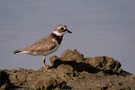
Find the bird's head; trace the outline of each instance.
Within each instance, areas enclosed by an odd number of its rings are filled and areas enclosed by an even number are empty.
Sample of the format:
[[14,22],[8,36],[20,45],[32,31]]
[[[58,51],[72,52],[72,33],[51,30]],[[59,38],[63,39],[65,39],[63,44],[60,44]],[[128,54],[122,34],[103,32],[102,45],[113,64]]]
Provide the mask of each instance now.
[[67,26],[63,24],[58,25],[54,30],[53,33],[58,36],[62,36],[67,33],[72,33],[72,32],[68,30]]

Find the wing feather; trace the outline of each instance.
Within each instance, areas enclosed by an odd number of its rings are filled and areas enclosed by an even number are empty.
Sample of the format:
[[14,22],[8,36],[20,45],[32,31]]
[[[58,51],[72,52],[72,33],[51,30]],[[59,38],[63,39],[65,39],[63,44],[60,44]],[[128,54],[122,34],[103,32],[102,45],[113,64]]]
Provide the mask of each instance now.
[[42,39],[39,40],[33,44],[28,47],[21,50],[22,51],[36,52],[38,52],[39,54],[43,54],[41,53],[46,52],[53,49],[53,47],[54,49],[57,43],[55,40],[52,40],[51,36],[47,36],[49,37],[46,37]]

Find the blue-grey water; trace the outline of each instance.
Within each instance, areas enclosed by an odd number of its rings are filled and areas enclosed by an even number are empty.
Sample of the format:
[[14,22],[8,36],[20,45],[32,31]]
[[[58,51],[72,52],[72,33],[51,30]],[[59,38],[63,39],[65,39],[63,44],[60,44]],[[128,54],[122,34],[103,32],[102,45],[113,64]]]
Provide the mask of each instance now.
[[55,1],[47,0],[0,0],[0,69],[17,69],[21,67],[27,69],[31,69],[31,68],[36,70],[40,68],[42,64],[41,60],[42,56],[32,56],[24,54],[13,55],[12,53],[14,50],[26,47],[37,40],[46,36],[52,32],[53,28],[60,24],[66,24],[73,33],[65,35],[64,39],[60,48],[54,53],[48,56],[46,63],[50,65],[49,57],[52,55],[60,56],[63,51],[67,49],[76,49],[80,52],[84,54],[85,57],[92,57],[105,55],[113,58],[121,62],[123,69],[131,73],[135,74],[135,0],[53,0]]

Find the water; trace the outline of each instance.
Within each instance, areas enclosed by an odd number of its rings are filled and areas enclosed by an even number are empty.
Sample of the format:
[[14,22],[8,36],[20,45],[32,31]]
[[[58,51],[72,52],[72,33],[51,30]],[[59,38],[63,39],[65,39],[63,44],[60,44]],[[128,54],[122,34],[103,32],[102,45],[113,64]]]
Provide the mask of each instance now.
[[[12,53],[14,50],[26,47],[37,40],[51,33],[54,27],[55,27],[59,24],[66,24],[73,33],[65,35],[64,39],[60,47],[57,52],[51,54],[54,55],[60,56],[63,51],[67,49],[76,49],[80,52],[84,54],[85,57],[92,57],[105,55],[113,58],[120,61],[122,64],[122,68],[127,71],[131,73],[135,74],[135,69],[134,71],[135,65],[135,36],[135,0],[114,0],[110,1],[106,0],[84,0],[86,1],[80,0],[76,1],[68,0],[59,1],[61,0],[54,1],[46,0],[17,0],[1,0],[0,3],[0,69],[17,69],[21,67],[28,69],[32,68],[33,69],[39,69],[42,65],[41,60],[42,56],[37,56],[37,57],[24,54],[13,55]],[[47,64],[50,65],[49,58],[52,55],[47,56]]]

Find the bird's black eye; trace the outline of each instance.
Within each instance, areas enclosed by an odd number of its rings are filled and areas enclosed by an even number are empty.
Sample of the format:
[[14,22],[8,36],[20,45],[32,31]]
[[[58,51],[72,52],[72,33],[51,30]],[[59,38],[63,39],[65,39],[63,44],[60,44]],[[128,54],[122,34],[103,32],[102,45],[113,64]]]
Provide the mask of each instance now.
[[63,26],[61,29],[62,30],[64,30]]

